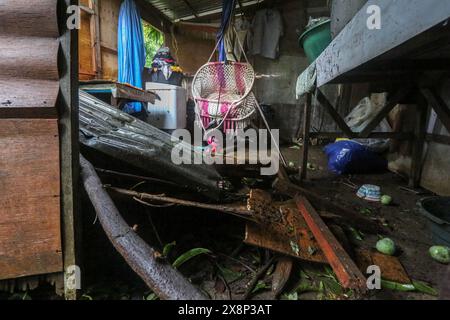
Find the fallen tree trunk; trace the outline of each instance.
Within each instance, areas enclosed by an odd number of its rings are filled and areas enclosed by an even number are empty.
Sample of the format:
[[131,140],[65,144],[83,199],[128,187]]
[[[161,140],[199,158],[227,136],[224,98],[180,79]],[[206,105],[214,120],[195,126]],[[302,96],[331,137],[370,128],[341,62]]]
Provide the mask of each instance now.
[[100,222],[105,232],[115,248],[122,255],[129,265],[142,279],[161,299],[174,300],[205,300],[208,298],[203,294],[178,272],[171,265],[157,261],[155,257],[155,251],[135,233],[133,229],[127,224],[118,211],[110,197],[104,189],[100,180],[92,165],[83,157],[83,156],[79,156],[82,169],[81,174],[82,180],[87,193],[97,213]]

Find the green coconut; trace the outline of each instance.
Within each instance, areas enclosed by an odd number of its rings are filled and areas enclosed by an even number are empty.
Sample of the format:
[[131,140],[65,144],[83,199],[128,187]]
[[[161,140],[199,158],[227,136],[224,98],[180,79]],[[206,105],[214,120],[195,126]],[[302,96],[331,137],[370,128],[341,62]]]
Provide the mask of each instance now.
[[376,245],[376,249],[383,254],[391,256],[395,254],[396,248],[394,241],[388,238],[384,238],[384,239],[379,240]]
[[449,264],[450,262],[450,250],[448,247],[442,246],[434,246],[429,249],[429,253],[432,258],[437,261],[444,264]]

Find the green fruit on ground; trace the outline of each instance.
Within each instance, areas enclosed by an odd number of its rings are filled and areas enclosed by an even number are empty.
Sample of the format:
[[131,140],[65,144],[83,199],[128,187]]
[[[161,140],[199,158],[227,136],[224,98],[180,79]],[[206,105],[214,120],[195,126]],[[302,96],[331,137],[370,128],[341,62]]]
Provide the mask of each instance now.
[[383,195],[381,198],[381,203],[384,205],[390,205],[392,202],[392,197],[388,195]]
[[384,238],[384,239],[379,240],[376,245],[376,249],[380,252],[384,254],[389,255],[391,256],[395,254],[396,248],[394,241],[388,238]]
[[450,262],[450,250],[448,247],[442,246],[434,246],[429,249],[429,253],[432,258],[437,261],[444,264],[449,264]]

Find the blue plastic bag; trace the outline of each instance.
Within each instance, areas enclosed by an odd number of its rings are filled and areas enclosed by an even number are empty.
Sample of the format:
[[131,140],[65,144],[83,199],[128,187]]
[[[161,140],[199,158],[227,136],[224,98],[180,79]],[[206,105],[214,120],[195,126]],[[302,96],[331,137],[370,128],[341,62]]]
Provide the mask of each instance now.
[[340,141],[326,146],[324,150],[328,158],[328,168],[333,172],[340,175],[345,174],[363,174],[379,172],[387,169],[387,160],[370,150],[365,146],[353,141],[348,140],[344,141]]

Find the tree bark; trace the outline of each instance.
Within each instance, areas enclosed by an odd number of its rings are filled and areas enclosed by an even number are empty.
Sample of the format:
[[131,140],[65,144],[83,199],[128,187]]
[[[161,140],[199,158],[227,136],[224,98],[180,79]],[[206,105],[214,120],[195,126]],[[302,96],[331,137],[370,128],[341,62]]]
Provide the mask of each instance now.
[[205,300],[208,298],[202,293],[177,271],[170,265],[156,260],[155,255],[156,251],[143,241],[125,221],[122,217],[108,194],[102,186],[102,184],[93,167],[83,156],[79,156],[82,170],[81,175],[84,186],[89,197],[97,213],[100,222],[105,232],[115,248],[124,258],[130,266],[142,279],[161,299],[170,300]]

